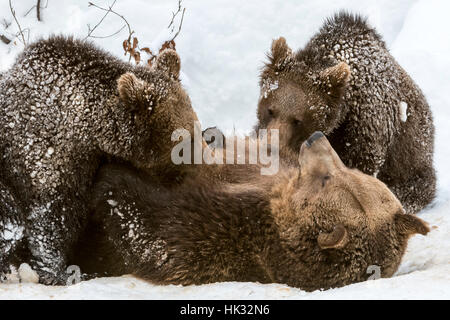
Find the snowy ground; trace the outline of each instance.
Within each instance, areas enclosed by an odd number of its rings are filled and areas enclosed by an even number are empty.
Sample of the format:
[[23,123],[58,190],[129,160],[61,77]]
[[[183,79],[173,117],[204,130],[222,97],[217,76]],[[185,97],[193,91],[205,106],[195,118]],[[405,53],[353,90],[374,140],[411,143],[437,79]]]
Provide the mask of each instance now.
[[[436,144],[435,163],[438,173],[438,195],[436,201],[419,215],[435,227],[427,237],[417,236],[411,239],[407,252],[397,273],[393,278],[364,282],[337,289],[309,293],[282,285],[263,285],[252,283],[222,283],[199,286],[155,286],[131,277],[97,279],[67,287],[46,287],[30,283],[0,285],[0,299],[209,299],[364,299],[368,298],[383,299],[450,299],[450,160],[450,44],[450,22],[447,17],[450,7],[450,2],[443,0],[360,1],[356,0],[320,1],[286,1],[197,0],[184,2],[187,9],[181,33],[177,39],[177,48],[182,60],[183,83],[187,88],[203,126],[218,125],[224,130],[249,131],[256,120],[255,111],[259,93],[257,76],[272,39],[284,35],[293,50],[301,47],[321,25],[323,19],[341,8],[365,14],[384,37],[394,56],[422,88],[433,110],[436,128]],[[73,34],[83,38],[87,33],[87,24],[95,25],[103,15],[101,11],[88,7],[87,2],[78,0],[48,1],[48,7],[42,11],[44,22],[36,22],[35,12],[22,17],[36,2],[31,0],[12,1],[23,29],[30,28],[30,40],[53,33]],[[142,45],[156,45],[166,33],[165,29],[176,6],[176,0],[141,1],[137,0],[118,0],[114,8],[128,19]],[[8,68],[21,48],[20,44],[7,46],[0,42],[0,72]],[[122,43],[127,34],[123,32],[111,38],[94,40],[101,46],[123,58]],[[123,25],[115,16],[109,16],[97,31],[99,36],[112,34]],[[0,35],[3,31],[3,18],[12,21],[7,0],[0,0]],[[92,1],[105,6],[113,1]],[[16,30],[13,20],[8,32]]]

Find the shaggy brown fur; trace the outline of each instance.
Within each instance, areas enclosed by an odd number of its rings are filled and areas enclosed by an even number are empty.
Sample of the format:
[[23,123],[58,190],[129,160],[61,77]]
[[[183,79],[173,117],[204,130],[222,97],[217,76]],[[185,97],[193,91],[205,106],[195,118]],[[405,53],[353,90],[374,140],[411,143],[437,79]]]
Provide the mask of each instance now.
[[380,36],[361,17],[341,13],[327,21],[318,33],[299,52],[293,53],[283,37],[273,42],[269,61],[263,69],[260,80],[261,92],[257,115],[259,128],[275,128],[280,130],[280,154],[285,161],[295,165],[299,146],[310,134],[317,130],[323,131],[346,165],[356,168],[385,182],[400,200],[408,213],[416,213],[430,203],[435,193],[435,172],[433,166],[434,129],[431,112],[426,100],[420,89],[390,54]]
[[114,275],[130,273],[158,284],[201,284],[220,281],[257,281],[263,283],[279,282],[307,290],[336,287],[368,279],[367,268],[371,265],[379,265],[383,277],[390,277],[396,271],[410,236],[416,233],[426,234],[429,230],[425,222],[415,216],[405,214],[400,203],[383,183],[354,169],[346,168],[323,135],[317,134],[301,146],[300,159],[301,169],[284,169],[274,176],[261,176],[257,173],[246,183],[221,183],[198,179],[189,180],[169,190],[133,168],[109,165],[101,169],[95,189],[94,214],[93,220],[72,262],[80,266],[83,272],[108,273]]
[[[87,206],[94,177],[101,163],[108,161],[126,161],[139,168],[157,173],[170,180],[171,174],[180,170],[170,161],[170,153],[175,143],[170,140],[174,129],[185,128],[192,131],[192,124],[197,118],[191,107],[189,98],[178,80],[181,61],[174,50],[165,50],[158,57],[154,68],[138,67],[123,62],[86,42],[60,37],[53,37],[29,45],[9,71],[3,74],[0,83],[0,151],[2,155],[0,178],[15,199],[20,199],[21,210],[1,211],[0,222],[0,268],[9,265],[4,258],[11,255],[19,243],[25,243],[32,255],[32,267],[38,271],[42,283],[65,283],[66,259],[87,219]],[[25,230],[13,238],[1,237],[9,230]],[[9,195],[4,194],[2,200],[8,201]]]

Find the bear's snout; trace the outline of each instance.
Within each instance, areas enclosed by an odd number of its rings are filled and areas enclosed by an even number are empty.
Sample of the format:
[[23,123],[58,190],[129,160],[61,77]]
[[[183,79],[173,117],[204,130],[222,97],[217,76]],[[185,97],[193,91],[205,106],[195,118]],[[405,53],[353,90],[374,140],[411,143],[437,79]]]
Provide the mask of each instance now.
[[316,172],[322,172],[326,174],[346,168],[324,134],[320,131],[316,131],[304,141],[300,149],[299,159],[298,160],[303,174]]
[[306,145],[307,147],[311,147],[314,142],[322,137],[324,137],[324,134],[320,131],[315,131],[306,141]]

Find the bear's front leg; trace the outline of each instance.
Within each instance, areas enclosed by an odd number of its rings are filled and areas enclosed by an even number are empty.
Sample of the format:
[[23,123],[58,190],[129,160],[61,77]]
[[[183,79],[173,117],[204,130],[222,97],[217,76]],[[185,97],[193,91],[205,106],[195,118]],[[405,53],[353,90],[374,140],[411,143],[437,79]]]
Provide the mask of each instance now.
[[0,182],[0,275],[7,274],[10,270],[11,258],[15,256],[16,250],[22,242],[25,234],[25,226],[22,208],[20,206],[16,198],[8,186]]
[[389,144],[388,139],[381,139],[384,141],[376,141],[370,136],[369,136],[364,132],[358,132],[354,131],[354,134],[346,135],[346,139],[343,141],[341,140],[336,143],[342,145],[336,149],[339,149],[339,154],[346,165],[351,168],[355,168],[366,174],[371,175],[377,178],[380,171],[386,160],[386,156]]
[[32,255],[30,263],[33,269],[38,273],[40,283],[48,285],[65,285],[69,275],[67,272],[67,258],[75,244],[84,222],[83,216],[85,216],[86,208],[83,201],[67,201],[67,199],[58,198],[40,203],[30,208],[27,224],[27,236],[29,248]]

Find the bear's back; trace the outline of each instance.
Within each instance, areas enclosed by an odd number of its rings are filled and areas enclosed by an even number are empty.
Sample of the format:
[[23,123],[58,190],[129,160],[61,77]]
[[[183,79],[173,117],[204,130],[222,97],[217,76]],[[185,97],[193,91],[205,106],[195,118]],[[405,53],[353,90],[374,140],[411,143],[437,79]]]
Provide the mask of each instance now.
[[[82,105],[98,104],[115,89],[115,80],[128,69],[127,65],[105,52],[88,43],[64,37],[52,37],[46,40],[41,40],[32,44],[19,56],[11,69],[3,74],[0,84],[0,122],[5,129],[2,135],[6,137],[14,127],[18,133],[33,133],[33,128],[38,127],[37,135],[45,135],[41,130],[44,125],[50,130],[56,125],[55,121],[61,122],[68,111]],[[90,111],[90,109],[76,111],[86,112]]]
[[5,72],[0,81],[0,150],[5,157],[4,175],[22,176],[32,181],[23,182],[30,185],[43,186],[51,189],[60,184],[61,176],[65,171],[75,179],[84,179],[80,176],[72,174],[68,168],[79,165],[88,157],[92,157],[92,150],[96,148],[95,140],[99,130],[113,123],[107,103],[116,92],[116,78],[133,67],[88,43],[64,37],[52,37],[48,39],[37,41],[26,48],[9,71]]
[[34,76],[40,76],[40,71],[43,77],[49,77],[70,72],[81,78],[94,78],[103,81],[114,78],[128,70],[129,66],[107,52],[97,47],[91,43],[70,37],[58,36],[53,36],[47,39],[43,39],[36,42],[27,47],[17,59],[13,68],[17,68],[34,73]]
[[419,89],[390,53],[381,37],[374,28],[369,25],[365,19],[358,15],[353,15],[345,12],[341,12],[326,20],[319,32],[313,37],[304,50],[298,51],[297,60],[305,60],[308,65],[314,69],[319,70],[332,66],[340,62],[344,62],[350,67],[351,75],[348,89],[344,97],[345,104],[358,115],[367,116],[367,119],[350,119],[355,121],[371,119],[378,122],[390,121],[382,126],[390,135],[396,131],[393,125],[398,127],[401,119],[397,107],[401,101],[406,99],[405,94],[412,91],[414,96],[421,96],[422,94]]

